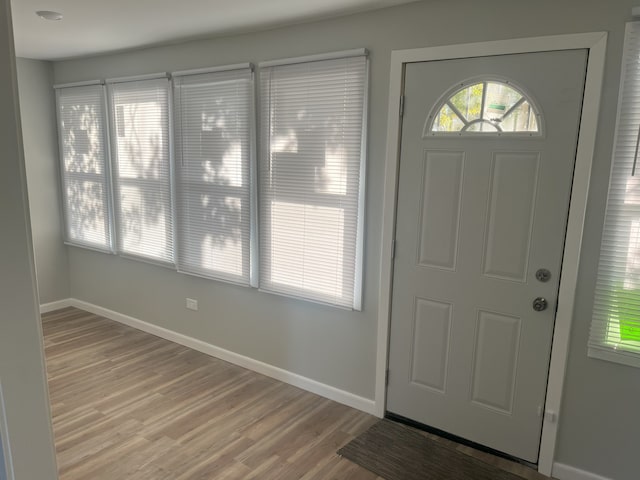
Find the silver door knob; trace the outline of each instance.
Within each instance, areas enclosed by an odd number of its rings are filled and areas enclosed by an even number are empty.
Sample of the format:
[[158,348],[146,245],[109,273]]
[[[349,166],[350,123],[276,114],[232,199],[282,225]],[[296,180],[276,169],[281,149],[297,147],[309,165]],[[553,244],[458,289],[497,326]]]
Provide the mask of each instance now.
[[548,303],[546,299],[542,297],[538,297],[534,299],[532,306],[534,310],[538,312],[542,311],[546,309],[548,305]]

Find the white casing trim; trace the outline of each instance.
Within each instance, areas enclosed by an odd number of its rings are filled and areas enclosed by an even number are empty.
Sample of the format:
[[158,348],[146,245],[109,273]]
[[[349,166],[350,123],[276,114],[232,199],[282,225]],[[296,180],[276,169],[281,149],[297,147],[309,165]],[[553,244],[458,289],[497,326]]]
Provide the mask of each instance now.
[[553,463],[552,476],[559,480],[611,480],[611,479],[567,465],[559,463]]
[[[0,471],[0,478],[6,478],[9,480],[15,480],[15,476],[13,466],[8,432],[6,424],[6,417],[1,378],[0,381],[0,442],[1,456],[5,463],[0,463],[0,469],[4,468],[4,471]],[[6,477],[1,477],[3,473]]]
[[61,308],[72,306],[129,326],[222,360],[283,382],[367,413],[374,414],[374,401],[317,381],[289,371],[202,341],[115,311],[73,298],[41,305],[41,312],[45,313]]

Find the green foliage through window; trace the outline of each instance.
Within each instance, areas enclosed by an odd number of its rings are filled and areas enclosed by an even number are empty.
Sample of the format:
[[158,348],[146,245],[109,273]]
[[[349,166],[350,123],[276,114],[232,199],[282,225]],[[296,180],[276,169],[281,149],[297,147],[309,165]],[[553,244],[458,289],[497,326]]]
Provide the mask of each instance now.
[[494,81],[484,81],[465,86],[459,89],[441,105],[433,119],[430,130],[432,134],[449,132],[498,133],[506,132],[511,133],[536,133],[540,131],[538,118],[539,114],[523,94],[508,84]]

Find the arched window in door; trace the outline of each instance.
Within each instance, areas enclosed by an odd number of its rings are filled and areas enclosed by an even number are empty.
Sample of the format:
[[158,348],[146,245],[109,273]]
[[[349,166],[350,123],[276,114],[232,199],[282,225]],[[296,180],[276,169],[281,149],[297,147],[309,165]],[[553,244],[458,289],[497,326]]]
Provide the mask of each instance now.
[[426,122],[424,136],[449,135],[492,135],[515,134],[529,136],[538,136],[542,134],[542,117],[533,100],[520,89],[507,81],[475,79],[471,81],[463,82],[452,88],[433,108]]

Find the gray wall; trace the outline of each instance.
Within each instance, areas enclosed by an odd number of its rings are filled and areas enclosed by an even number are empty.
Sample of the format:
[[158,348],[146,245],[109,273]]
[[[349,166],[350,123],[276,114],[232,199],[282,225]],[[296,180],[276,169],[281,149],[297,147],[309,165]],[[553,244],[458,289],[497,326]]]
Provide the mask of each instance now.
[[4,399],[8,437],[15,480],[51,480],[57,478],[44,365],[41,325],[39,317],[26,185],[25,165],[22,151],[15,62],[8,0],[0,0],[0,109],[0,222],[2,229],[0,240],[0,377]]
[[[364,302],[364,312],[353,313],[277,297],[250,290],[180,275],[165,269],[71,247],[69,255],[72,296],[166,327],[368,398],[374,398],[374,380],[382,198],[390,52],[394,49],[578,32],[606,31],[610,33],[599,131],[590,193],[564,406],[561,419],[557,461],[621,480],[637,478],[636,453],[640,420],[640,370],[586,358],[586,346],[609,173],[619,79],[624,23],[630,20],[632,0],[542,0],[535,2],[504,0],[436,0],[330,20],[255,33],[54,63],[54,81],[63,82],[265,60],[366,46],[371,52],[371,80]],[[184,308],[185,295],[200,300],[200,313],[187,312]]]
[[40,304],[69,298],[69,274],[66,248],[63,243],[62,221],[59,206],[58,155],[54,92],[52,86],[53,71],[51,63],[47,62],[17,58],[19,92],[22,122],[24,151],[27,173],[28,194],[31,211],[33,243],[35,252],[36,272]]

